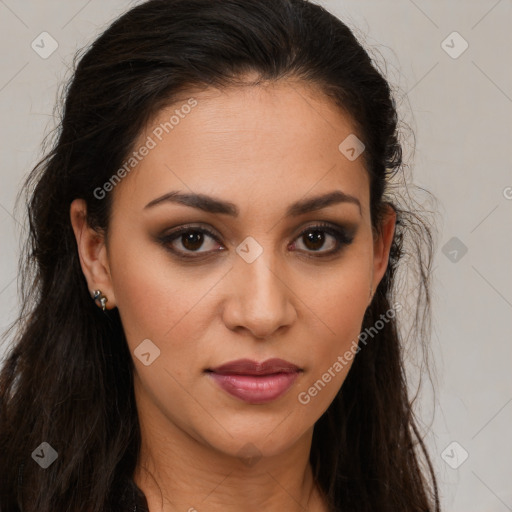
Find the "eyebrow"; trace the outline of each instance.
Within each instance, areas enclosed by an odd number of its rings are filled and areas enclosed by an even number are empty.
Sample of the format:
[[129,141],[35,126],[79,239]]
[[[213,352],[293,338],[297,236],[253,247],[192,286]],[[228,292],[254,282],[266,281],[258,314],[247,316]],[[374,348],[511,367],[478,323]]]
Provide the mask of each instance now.
[[[143,209],[147,209],[168,202],[181,204],[214,214],[223,214],[235,217],[239,216],[239,208],[233,203],[214,198],[203,194],[185,193],[181,193],[177,191],[172,191],[149,202]],[[285,214],[286,217],[303,215],[307,213],[325,208],[335,204],[344,203],[351,203],[358,206],[360,214],[362,215],[361,203],[358,198],[338,190],[325,194],[300,200],[290,205]]]

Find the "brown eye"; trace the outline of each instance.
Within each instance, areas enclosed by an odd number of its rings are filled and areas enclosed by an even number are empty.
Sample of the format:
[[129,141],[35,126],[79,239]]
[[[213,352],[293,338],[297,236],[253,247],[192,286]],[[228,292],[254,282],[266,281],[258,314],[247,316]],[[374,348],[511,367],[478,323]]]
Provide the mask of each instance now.
[[[296,240],[301,241],[299,245],[296,241],[292,244],[293,248],[298,248],[306,253],[311,252],[317,252],[319,257],[333,255],[340,251],[344,246],[352,243],[354,236],[349,236],[343,228],[334,226],[330,224],[320,224],[308,228],[303,231]],[[327,242],[329,242],[326,250],[322,250]],[[306,249],[296,246],[301,245]]]
[[[325,243],[326,235],[324,231],[314,229],[316,230],[309,230],[301,236],[303,241],[308,250],[317,251],[321,249]],[[327,235],[332,237],[332,235]]]
[[[221,250],[218,246],[220,245],[215,234],[207,229],[196,227],[184,226],[171,233],[159,238],[160,243],[167,249],[181,257],[186,258],[195,258],[194,254],[203,255]],[[199,250],[205,246],[206,250]]]
[[204,234],[200,232],[196,231],[190,231],[185,234],[181,235],[181,242],[183,246],[188,250],[193,251],[197,251],[202,245],[204,241]]

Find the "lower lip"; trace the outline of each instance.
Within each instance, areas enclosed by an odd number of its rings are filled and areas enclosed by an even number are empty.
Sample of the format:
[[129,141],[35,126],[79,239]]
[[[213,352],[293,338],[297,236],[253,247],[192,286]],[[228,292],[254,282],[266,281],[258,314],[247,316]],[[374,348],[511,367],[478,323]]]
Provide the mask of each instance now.
[[248,403],[257,404],[267,403],[276,399],[283,395],[291,387],[298,376],[298,372],[286,373],[281,373],[257,376],[253,375],[225,374],[219,374],[212,372],[208,375],[225,391],[231,395]]

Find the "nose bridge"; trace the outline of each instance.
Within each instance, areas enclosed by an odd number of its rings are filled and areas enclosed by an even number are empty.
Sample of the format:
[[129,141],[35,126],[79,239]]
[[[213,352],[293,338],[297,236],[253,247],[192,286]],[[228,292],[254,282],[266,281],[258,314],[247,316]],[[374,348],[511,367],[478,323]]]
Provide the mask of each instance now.
[[251,263],[243,261],[239,262],[241,282],[244,283],[244,291],[250,299],[251,297],[269,300],[275,300],[282,292],[281,287],[281,283],[277,277],[277,272],[273,269],[274,265],[274,258],[269,255],[261,254],[256,260]]
[[236,301],[231,304],[229,318],[232,326],[242,326],[250,330],[255,336],[266,337],[283,325],[289,324],[293,319],[293,308],[289,298],[290,291],[283,281],[283,276],[277,268],[278,264],[274,252],[269,248],[264,249],[255,239],[248,237],[238,246],[233,277],[236,290],[234,294]]

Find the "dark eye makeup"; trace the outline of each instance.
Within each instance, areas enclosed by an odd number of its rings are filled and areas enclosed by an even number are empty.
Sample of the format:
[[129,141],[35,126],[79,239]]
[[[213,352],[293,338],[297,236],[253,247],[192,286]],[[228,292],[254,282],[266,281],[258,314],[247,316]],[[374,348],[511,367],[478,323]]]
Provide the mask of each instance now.
[[[186,261],[208,258],[217,253],[225,250],[219,235],[205,226],[189,225],[184,225],[168,233],[157,237],[157,241],[167,250],[179,259]],[[286,247],[297,250],[297,241],[300,241],[300,245],[305,248],[298,249],[299,253],[304,253],[309,257],[316,259],[320,258],[333,257],[353,242],[355,235],[354,228],[348,228],[329,222],[322,221],[304,228]],[[221,247],[212,250],[200,251],[208,237]],[[335,247],[327,251],[321,250],[329,240],[328,236],[332,238],[331,245]],[[175,246],[180,244],[182,249]]]

